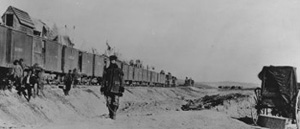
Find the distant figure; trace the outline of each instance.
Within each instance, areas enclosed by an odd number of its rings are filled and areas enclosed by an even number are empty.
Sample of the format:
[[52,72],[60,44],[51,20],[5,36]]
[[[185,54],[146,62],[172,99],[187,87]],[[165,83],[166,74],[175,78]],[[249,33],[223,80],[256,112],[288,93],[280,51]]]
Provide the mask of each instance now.
[[188,86],[189,86],[189,80],[187,76],[185,80],[185,85]]
[[134,60],[130,60],[129,64],[130,66],[134,66]]
[[172,84],[172,75],[169,71],[168,74],[166,76],[166,83],[168,87],[172,86],[171,82]]
[[172,82],[171,86],[175,87],[176,86],[176,82],[177,78],[173,76],[172,77]]
[[194,85],[194,81],[190,76],[190,83],[192,87]]
[[26,72],[28,69],[28,67],[25,63],[24,65],[24,61],[21,57],[18,61],[19,65],[21,66],[22,70],[23,74],[22,72],[21,82],[23,82],[23,77],[26,76],[27,73]]
[[73,78],[73,88],[74,88],[78,85],[79,81],[78,78],[79,80],[79,73],[78,73],[76,68],[74,69],[73,70],[73,76],[72,74]]
[[44,69],[41,69],[41,71],[39,71],[37,75],[38,89],[37,94],[38,96],[43,95],[44,95],[43,89],[44,90],[45,76]]
[[67,73],[65,77],[64,80],[65,78],[64,82],[65,84],[64,93],[66,96],[69,95],[69,91],[70,91],[73,80],[72,75],[71,71],[72,73],[72,70],[69,70],[68,75]]
[[191,83],[191,86],[194,86],[194,81],[191,77],[190,79]]
[[21,65],[22,69],[25,69],[25,66],[23,62],[24,61],[21,57],[19,60],[19,64]]
[[20,67],[21,66],[24,72],[26,70],[24,69],[29,69],[29,68],[25,63],[24,65],[24,61],[21,57],[19,60]]
[[[21,89],[21,91],[27,100],[29,102],[31,98],[32,94],[32,89],[33,87],[36,83],[36,77],[32,74],[32,70],[31,69],[27,69],[29,70],[25,70],[27,71],[27,75],[24,77],[23,82],[23,83],[25,87]],[[27,93],[24,91],[27,90]],[[26,96],[27,94],[27,98]]]
[[21,94],[21,88],[22,90],[21,86],[23,75],[23,70],[21,66],[20,65],[19,61],[17,60],[16,59],[13,63],[12,73],[11,73],[13,81],[15,82],[16,90],[19,92],[17,92],[20,96]]
[[37,96],[35,95],[39,96],[41,92],[41,94],[43,94],[44,84],[44,71],[42,67],[40,67],[40,65],[36,63],[33,65],[33,74],[35,75],[36,79],[36,85],[35,83],[33,90],[34,88],[34,92],[33,97]]
[[102,94],[106,97],[106,104],[108,108],[109,112],[109,117],[112,119],[116,119],[116,113],[119,106],[119,97],[121,97],[122,96],[124,91],[123,82],[123,77],[124,73],[122,71],[118,66],[116,63],[117,57],[113,55],[109,57],[110,63],[108,67],[109,68],[104,67],[103,80],[103,85],[100,90]]

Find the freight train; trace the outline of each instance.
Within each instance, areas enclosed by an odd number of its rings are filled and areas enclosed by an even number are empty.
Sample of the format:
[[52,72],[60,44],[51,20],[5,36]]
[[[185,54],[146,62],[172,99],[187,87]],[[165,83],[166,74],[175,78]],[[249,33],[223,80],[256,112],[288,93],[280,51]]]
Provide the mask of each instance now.
[[[102,77],[105,61],[109,58],[105,55],[100,55],[91,53],[76,49],[70,46],[64,45],[58,41],[51,40],[42,36],[36,31],[33,23],[28,14],[24,11],[10,6],[1,18],[4,24],[0,25],[0,64],[1,78],[5,77],[11,67],[13,61],[16,60],[23,59],[25,65],[30,66],[37,64],[43,68],[44,68],[47,78],[48,83],[62,82],[64,75],[70,70],[77,69],[81,76],[80,83],[96,84],[100,84]],[[176,86],[176,78],[170,74],[166,74],[162,72],[157,72],[152,70],[134,66],[135,65],[130,65],[122,61],[118,60],[117,63],[124,73],[124,80],[126,85],[136,85],[159,86]]]

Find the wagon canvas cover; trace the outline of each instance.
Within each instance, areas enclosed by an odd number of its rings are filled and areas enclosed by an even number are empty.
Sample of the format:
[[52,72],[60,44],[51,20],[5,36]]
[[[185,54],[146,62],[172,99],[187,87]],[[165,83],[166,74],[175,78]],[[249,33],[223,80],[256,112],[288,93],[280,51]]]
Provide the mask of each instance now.
[[291,115],[290,112],[293,112],[297,94],[298,90],[297,90],[296,69],[296,68],[288,66],[265,66],[259,74],[258,76],[262,82],[262,88],[261,93],[262,97],[261,100],[261,104],[270,107],[275,107],[283,110],[284,113],[285,111],[287,116]]

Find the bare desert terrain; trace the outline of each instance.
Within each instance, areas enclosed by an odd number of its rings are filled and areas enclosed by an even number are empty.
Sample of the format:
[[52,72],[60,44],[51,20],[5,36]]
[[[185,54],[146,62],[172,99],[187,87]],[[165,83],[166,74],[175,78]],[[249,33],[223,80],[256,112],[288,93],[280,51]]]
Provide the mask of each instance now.
[[[0,101],[0,128],[33,129],[122,129],[250,129],[259,128],[254,126],[251,117],[254,110],[253,90],[220,90],[216,88],[200,87],[202,86],[169,88],[157,87],[126,87],[126,91],[120,101],[120,105],[116,120],[112,120],[107,117],[108,110],[105,105],[105,100],[104,96],[100,94],[99,86],[81,86],[71,89],[70,96],[64,96],[62,91],[56,86],[47,86],[43,97],[37,97],[28,102],[24,98],[17,95],[15,91],[0,91],[1,100]],[[237,94],[244,95],[244,97],[233,97],[218,103],[213,106],[199,110],[189,110],[183,111],[182,106],[187,104],[192,101],[197,102],[196,100],[206,95],[210,96],[215,95],[222,97],[222,95]]]

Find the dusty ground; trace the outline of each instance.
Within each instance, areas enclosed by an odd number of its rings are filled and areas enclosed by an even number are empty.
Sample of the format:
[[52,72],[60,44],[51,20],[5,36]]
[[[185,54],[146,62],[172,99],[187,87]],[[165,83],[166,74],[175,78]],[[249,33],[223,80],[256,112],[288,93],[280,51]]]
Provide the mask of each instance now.
[[104,96],[100,94],[99,87],[93,86],[82,86],[71,90],[70,96],[64,96],[62,90],[54,86],[48,86],[45,91],[45,96],[34,98],[31,102],[27,102],[24,98],[17,95],[15,91],[11,92],[7,91],[0,91],[1,100],[0,101],[0,128],[35,129],[111,129],[252,129],[257,127],[252,126],[248,119],[251,115],[253,98],[250,97],[242,100],[232,100],[224,102],[224,105],[220,105],[209,110],[193,111],[182,111],[181,106],[187,103],[187,100],[199,98],[206,95],[234,93],[235,92],[252,95],[252,91],[219,91],[216,89],[204,89],[200,87],[155,88],[151,87],[127,87],[124,95],[120,100],[120,107],[118,111],[117,120],[111,120],[107,118],[107,109],[105,105],[105,101]]

